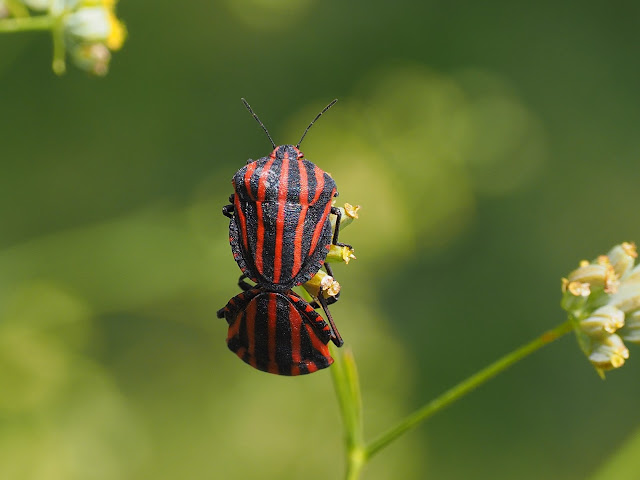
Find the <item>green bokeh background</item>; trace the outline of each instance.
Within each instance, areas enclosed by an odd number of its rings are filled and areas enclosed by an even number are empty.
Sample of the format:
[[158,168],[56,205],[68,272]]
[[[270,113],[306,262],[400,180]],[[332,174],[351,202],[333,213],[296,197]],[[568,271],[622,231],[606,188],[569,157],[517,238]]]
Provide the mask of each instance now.
[[[328,370],[303,378],[281,378],[254,371],[225,349],[226,327],[214,314],[235,293],[238,271],[227,243],[227,221],[219,212],[231,192],[230,177],[247,159],[267,155],[271,145],[238,100],[246,96],[278,143],[296,142],[309,120],[333,98],[341,100],[311,131],[302,146],[307,157],[336,178],[343,201],[362,205],[360,220],[345,230],[342,238],[355,246],[358,260],[334,269],[343,287],[342,299],[332,310],[342,334],[355,353],[362,381],[366,433],[370,438],[466,376],[561,321],[559,280],[583,258],[592,258],[624,240],[639,240],[640,169],[639,6],[629,2],[506,2],[255,0],[148,2],[122,1],[118,9],[131,34],[105,79],[92,79],[72,68],[62,79],[50,73],[50,40],[44,33],[0,36],[2,171],[0,184],[0,478],[50,480],[155,479],[340,478],[343,467],[341,426]],[[528,358],[380,453],[366,468],[364,478],[540,479],[637,478],[638,415],[640,348],[632,348],[629,363],[602,382],[569,336]]]

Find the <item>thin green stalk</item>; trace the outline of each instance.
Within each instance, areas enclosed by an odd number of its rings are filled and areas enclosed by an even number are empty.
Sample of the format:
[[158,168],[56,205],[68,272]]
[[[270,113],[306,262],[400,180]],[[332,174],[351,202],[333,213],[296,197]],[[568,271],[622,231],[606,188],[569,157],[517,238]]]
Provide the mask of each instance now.
[[347,465],[345,479],[350,480],[355,480],[359,478],[362,469],[366,462],[363,429],[361,396],[355,360],[352,351],[347,347],[339,353],[332,345],[331,351],[334,361],[331,371],[334,386],[345,431],[346,461]]
[[397,425],[371,442],[365,449],[365,462],[379,451],[400,436],[470,392],[523,358],[536,351],[547,344],[559,338],[573,329],[570,319],[555,328],[546,332],[539,337],[529,343],[506,355],[492,364],[473,375],[439,396],[414,413],[409,416]]
[[53,25],[52,29],[53,53],[52,68],[55,74],[60,75],[64,74],[66,70],[66,64],[65,60],[66,56],[66,49],[64,35],[64,28],[63,17],[59,16]]
[[54,19],[48,15],[38,15],[40,16],[26,17],[20,17],[0,19],[0,33],[7,32],[30,31],[41,31],[50,30],[52,27]]

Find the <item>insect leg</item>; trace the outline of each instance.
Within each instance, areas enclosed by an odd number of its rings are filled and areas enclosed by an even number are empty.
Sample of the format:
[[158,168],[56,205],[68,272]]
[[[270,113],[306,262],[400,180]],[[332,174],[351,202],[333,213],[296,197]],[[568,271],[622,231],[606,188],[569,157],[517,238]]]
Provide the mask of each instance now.
[[244,280],[248,278],[246,274],[242,274],[239,278],[238,281],[238,285],[243,291],[247,291],[253,288],[255,287],[251,285]]
[[331,213],[336,216],[335,228],[332,243],[334,245],[341,246],[345,246],[352,249],[352,245],[339,242],[338,243],[338,239],[342,214],[341,210],[336,207],[331,207]]
[[222,211],[223,215],[228,217],[229,218],[233,218],[234,206],[233,204],[231,204],[223,206]]
[[223,215],[227,216],[229,218],[233,218],[234,206],[234,195],[236,194],[232,194],[229,196],[229,200],[230,204],[223,206],[222,211]]
[[326,315],[332,330],[331,340],[337,347],[341,347],[344,343],[344,342],[338,331],[328,308],[328,303],[321,293],[318,297],[318,301],[322,307]]

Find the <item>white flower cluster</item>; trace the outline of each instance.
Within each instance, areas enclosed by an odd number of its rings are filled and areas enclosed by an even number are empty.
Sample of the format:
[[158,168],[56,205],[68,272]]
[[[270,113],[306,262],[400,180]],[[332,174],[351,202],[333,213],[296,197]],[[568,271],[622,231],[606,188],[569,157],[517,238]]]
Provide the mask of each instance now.
[[616,246],[606,255],[600,256],[592,262],[582,261],[579,268],[570,273],[563,281],[563,295],[562,306],[568,312],[580,345],[582,349],[601,376],[604,371],[621,367],[629,357],[629,351],[624,342],[640,344],[640,265],[634,266],[637,253],[635,244],[626,242]]

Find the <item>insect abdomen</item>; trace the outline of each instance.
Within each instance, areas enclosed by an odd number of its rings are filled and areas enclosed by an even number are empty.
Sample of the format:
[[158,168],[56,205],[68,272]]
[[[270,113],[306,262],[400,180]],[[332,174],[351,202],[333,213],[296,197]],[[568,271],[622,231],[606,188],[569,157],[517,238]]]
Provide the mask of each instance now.
[[255,289],[234,297],[226,307],[225,312],[229,326],[227,342],[229,349],[235,352],[239,358],[259,370],[275,374],[293,376],[311,373],[329,366],[333,361],[328,351],[327,344],[330,338],[330,331],[328,325],[308,304],[291,292],[283,294]]

